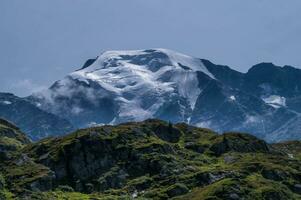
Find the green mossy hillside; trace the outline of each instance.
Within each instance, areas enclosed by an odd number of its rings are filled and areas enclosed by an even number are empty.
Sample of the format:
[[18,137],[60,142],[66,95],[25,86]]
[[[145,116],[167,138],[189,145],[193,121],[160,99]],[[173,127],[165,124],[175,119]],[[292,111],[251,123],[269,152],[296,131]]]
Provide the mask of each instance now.
[[191,126],[183,123],[175,124],[153,119],[142,122],[133,122],[112,126],[108,125],[80,130],[62,137],[48,138],[35,143],[24,144],[15,150],[11,157],[0,164],[4,186],[2,191],[11,198],[22,199],[145,199],[257,199],[301,199],[301,163],[300,156],[301,148],[293,143],[271,145],[249,134],[237,133],[227,133],[220,135],[210,130]]
[[24,145],[30,143],[30,140],[20,131],[21,130],[11,123],[5,120],[0,118],[0,151],[9,150],[10,150],[14,151],[22,148],[23,146]]

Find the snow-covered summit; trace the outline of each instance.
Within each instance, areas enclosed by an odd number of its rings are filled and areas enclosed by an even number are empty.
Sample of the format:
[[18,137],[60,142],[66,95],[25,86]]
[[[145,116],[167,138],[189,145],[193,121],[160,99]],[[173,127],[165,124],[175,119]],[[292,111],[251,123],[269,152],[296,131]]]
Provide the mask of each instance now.
[[[214,76],[209,72],[200,59],[192,57],[166,49],[151,49],[149,50],[113,51],[107,51],[101,54],[91,65],[70,74],[71,78],[89,84],[90,81],[96,82],[107,91],[114,93],[121,104],[125,103],[126,107],[122,108],[121,115],[131,115],[135,116],[137,112],[142,119],[152,117],[155,111],[165,102],[164,98],[170,97],[178,95],[182,98],[186,99],[191,109],[193,110],[198,96],[201,92],[198,80],[198,72],[201,72],[214,80]],[[150,102],[148,106],[144,105],[145,97]]]
[[78,71],[83,72],[87,72],[96,71],[103,68],[116,67],[116,65],[120,65],[126,67],[133,67],[133,71],[135,69],[133,65],[138,65],[143,66],[147,69],[151,71],[156,71],[161,67],[168,66],[172,66],[176,68],[182,68],[187,70],[200,71],[206,74],[212,78],[215,77],[209,72],[200,59],[196,58],[180,53],[168,49],[156,48],[158,49],[138,50],[111,51],[107,51],[98,56],[95,62],[81,70]]

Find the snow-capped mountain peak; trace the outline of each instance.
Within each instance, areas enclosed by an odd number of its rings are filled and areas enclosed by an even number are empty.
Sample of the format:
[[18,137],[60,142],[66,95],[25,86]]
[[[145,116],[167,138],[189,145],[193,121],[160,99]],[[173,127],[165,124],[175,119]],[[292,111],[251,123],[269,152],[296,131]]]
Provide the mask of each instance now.
[[200,71],[208,75],[209,77],[214,78],[214,76],[209,72],[200,59],[196,58],[180,53],[168,49],[156,48],[158,49],[138,50],[111,51],[107,51],[98,56],[94,63],[84,68],[83,71],[96,71],[103,68],[113,67],[118,64],[131,66],[136,65],[144,66],[151,71],[155,71],[164,66],[173,66],[178,68],[182,68],[187,70]]
[[[121,116],[133,115],[137,121],[137,115],[132,113],[139,112],[142,119],[147,118],[154,117],[154,113],[166,100],[162,99],[170,96],[179,95],[186,100],[192,110],[193,110],[198,96],[201,92],[198,81],[197,72],[201,72],[214,80],[214,77],[203,64],[201,60],[179,53],[165,49],[151,49],[149,50],[113,51],[107,51],[103,53],[89,66],[70,74],[72,78],[89,84],[90,81],[97,82],[102,88],[115,94],[118,101],[126,105],[121,112]],[[151,106],[144,106],[143,98],[151,98]],[[149,94],[153,95],[152,99]]]

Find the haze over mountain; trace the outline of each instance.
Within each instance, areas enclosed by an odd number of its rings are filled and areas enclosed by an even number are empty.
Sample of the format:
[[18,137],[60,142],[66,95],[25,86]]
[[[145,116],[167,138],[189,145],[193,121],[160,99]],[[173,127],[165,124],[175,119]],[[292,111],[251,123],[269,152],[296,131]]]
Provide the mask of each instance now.
[[40,109],[68,120],[76,127],[84,127],[102,124],[116,124],[129,121],[139,121],[151,118],[157,118],[174,122],[185,122],[197,126],[211,128],[218,132],[231,131],[241,131],[251,133],[270,142],[275,141],[296,139],[300,138],[300,104],[301,70],[289,66],[279,67],[269,63],[262,63],[254,66],[246,73],[241,73],[226,66],[216,65],[207,60],[192,57],[166,49],[150,49],[148,50],[126,51],[107,51],[93,59],[89,59],[82,68],[68,75],[63,79],[56,82],[48,89],[42,92],[33,94],[25,99]]
[[62,135],[74,130],[74,127],[68,121],[53,114],[44,111],[24,99],[8,93],[0,93],[0,117],[9,120],[19,126],[23,131],[27,133],[30,139],[34,140],[38,140],[49,136],[53,136]]

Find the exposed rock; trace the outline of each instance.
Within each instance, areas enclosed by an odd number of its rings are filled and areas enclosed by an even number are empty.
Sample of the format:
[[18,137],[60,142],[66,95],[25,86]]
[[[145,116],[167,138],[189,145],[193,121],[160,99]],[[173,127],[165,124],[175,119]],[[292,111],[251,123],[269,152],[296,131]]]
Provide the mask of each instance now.
[[186,185],[177,183],[177,184],[174,185],[167,189],[166,193],[167,193],[169,197],[173,197],[185,194],[189,192],[189,190]]
[[196,179],[199,186],[203,186],[211,184],[223,179],[227,177],[229,177],[233,176],[233,173],[231,172],[225,172],[221,171],[219,172],[205,172],[197,173],[195,176]]
[[240,200],[241,199],[239,195],[235,193],[231,193],[229,196],[229,199],[232,200]]
[[55,174],[52,172],[48,174],[41,177],[34,181],[35,182],[30,183],[30,190],[37,192],[43,191],[47,191],[52,190],[54,185],[53,185],[55,178]]
[[224,162],[227,164],[231,164],[236,162],[238,159],[236,156],[228,155],[227,154],[224,158]]
[[280,192],[282,191],[277,191],[273,190],[271,191],[267,191],[263,192],[263,199],[266,200],[285,200],[290,199],[287,196],[287,194]]
[[269,152],[269,148],[266,142],[257,138],[254,136],[247,134],[229,133],[227,133],[220,136],[219,136],[215,139],[215,143],[211,146],[210,150],[212,151],[218,156],[224,153],[232,151],[235,152],[247,153],[248,152],[262,152],[266,153]]
[[161,124],[155,128],[155,134],[161,139],[166,141],[175,143],[178,142],[181,135],[181,132],[177,129],[172,127],[174,126],[170,123],[169,122],[168,126],[163,124]]
[[192,150],[199,153],[204,153],[205,149],[204,147],[200,145],[193,142],[189,142],[185,143],[185,148]]
[[265,176],[265,178],[277,181],[281,181],[286,179],[287,178],[287,174],[283,171],[276,169],[263,169],[261,173],[264,178]]
[[25,154],[21,154],[20,156],[16,161],[16,165],[20,166],[26,163],[31,162],[33,161]]

